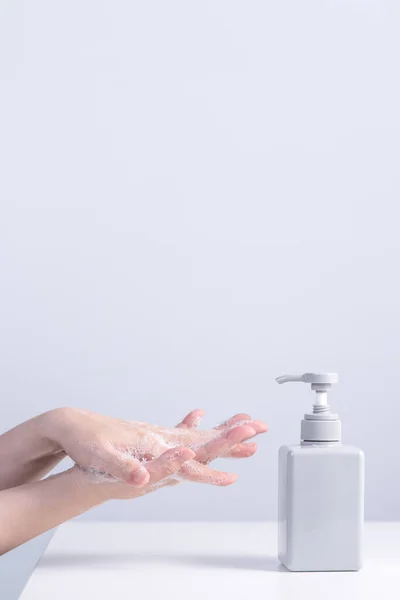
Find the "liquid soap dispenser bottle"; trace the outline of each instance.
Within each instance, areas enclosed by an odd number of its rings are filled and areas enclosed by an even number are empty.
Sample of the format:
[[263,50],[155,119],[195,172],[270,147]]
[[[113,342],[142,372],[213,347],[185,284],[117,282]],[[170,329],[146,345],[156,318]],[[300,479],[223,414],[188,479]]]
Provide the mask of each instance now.
[[341,423],[337,415],[332,413],[327,402],[327,393],[333,384],[339,381],[336,373],[308,373],[301,375],[285,375],[277,378],[277,383],[302,382],[311,384],[311,389],[317,393],[312,413],[306,414],[301,422],[301,444],[281,447],[279,451],[278,515],[278,553],[280,562],[291,571],[353,571],[361,569],[362,557],[362,534],[364,515],[364,456],[361,450],[341,443]]

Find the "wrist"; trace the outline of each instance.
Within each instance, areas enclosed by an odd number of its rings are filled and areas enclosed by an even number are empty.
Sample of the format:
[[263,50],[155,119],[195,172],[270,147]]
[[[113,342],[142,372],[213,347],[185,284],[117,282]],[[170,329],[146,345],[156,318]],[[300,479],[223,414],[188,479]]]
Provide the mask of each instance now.
[[50,410],[40,416],[40,427],[42,435],[46,441],[52,453],[60,452],[64,452],[63,440],[65,432],[69,430],[73,415],[75,409],[67,407],[63,407]]
[[20,430],[24,441],[24,457],[28,452],[29,460],[34,460],[39,459],[45,456],[56,454],[62,450],[51,433],[53,428],[52,426],[53,416],[50,414],[54,411],[50,411],[34,417],[6,433],[10,435],[15,431]]
[[109,500],[113,499],[112,488],[112,483],[103,482],[99,477],[99,476],[89,471],[83,469],[76,465],[75,465],[67,471],[70,481],[77,494],[82,494],[91,499],[94,505],[103,503]]

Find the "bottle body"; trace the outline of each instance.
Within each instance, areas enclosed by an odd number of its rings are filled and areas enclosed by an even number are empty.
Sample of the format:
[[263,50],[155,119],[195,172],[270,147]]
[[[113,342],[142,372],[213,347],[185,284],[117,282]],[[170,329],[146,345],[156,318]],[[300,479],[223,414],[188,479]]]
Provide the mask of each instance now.
[[278,493],[279,527],[278,532],[279,558],[282,564],[292,571],[345,571],[360,570],[362,561],[362,535],[364,516],[364,456],[362,451],[354,447],[343,445],[339,442],[329,443],[318,442],[314,443],[303,442],[299,445],[281,447],[279,453],[279,474]]

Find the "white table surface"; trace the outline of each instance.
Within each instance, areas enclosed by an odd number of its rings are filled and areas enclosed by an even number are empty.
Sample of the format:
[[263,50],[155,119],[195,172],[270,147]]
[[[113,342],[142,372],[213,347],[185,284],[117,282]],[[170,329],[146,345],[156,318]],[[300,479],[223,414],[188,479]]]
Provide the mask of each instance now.
[[400,523],[367,523],[365,531],[365,564],[361,572],[307,573],[292,573],[280,566],[276,556],[276,544],[277,528],[275,523],[188,523],[84,522],[80,521],[66,524],[59,528],[21,596],[21,600],[73,600],[87,599],[104,600],[133,598],[143,600],[241,600],[245,597],[274,599],[341,600],[400,600]]

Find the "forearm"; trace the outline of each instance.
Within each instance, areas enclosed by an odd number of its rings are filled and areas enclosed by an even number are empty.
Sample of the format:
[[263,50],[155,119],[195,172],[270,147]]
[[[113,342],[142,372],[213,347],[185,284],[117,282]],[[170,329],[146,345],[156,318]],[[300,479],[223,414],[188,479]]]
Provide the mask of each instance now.
[[3,554],[38,535],[68,520],[85,512],[91,508],[106,501],[108,496],[103,487],[95,482],[92,478],[79,469],[75,467],[62,473],[49,477],[45,480],[16,487],[0,492],[0,554]]
[[56,409],[33,418],[13,428],[0,436],[0,455],[2,459],[0,463],[0,490],[6,489],[37,480],[45,475],[66,456],[49,435],[57,411],[63,409]]

